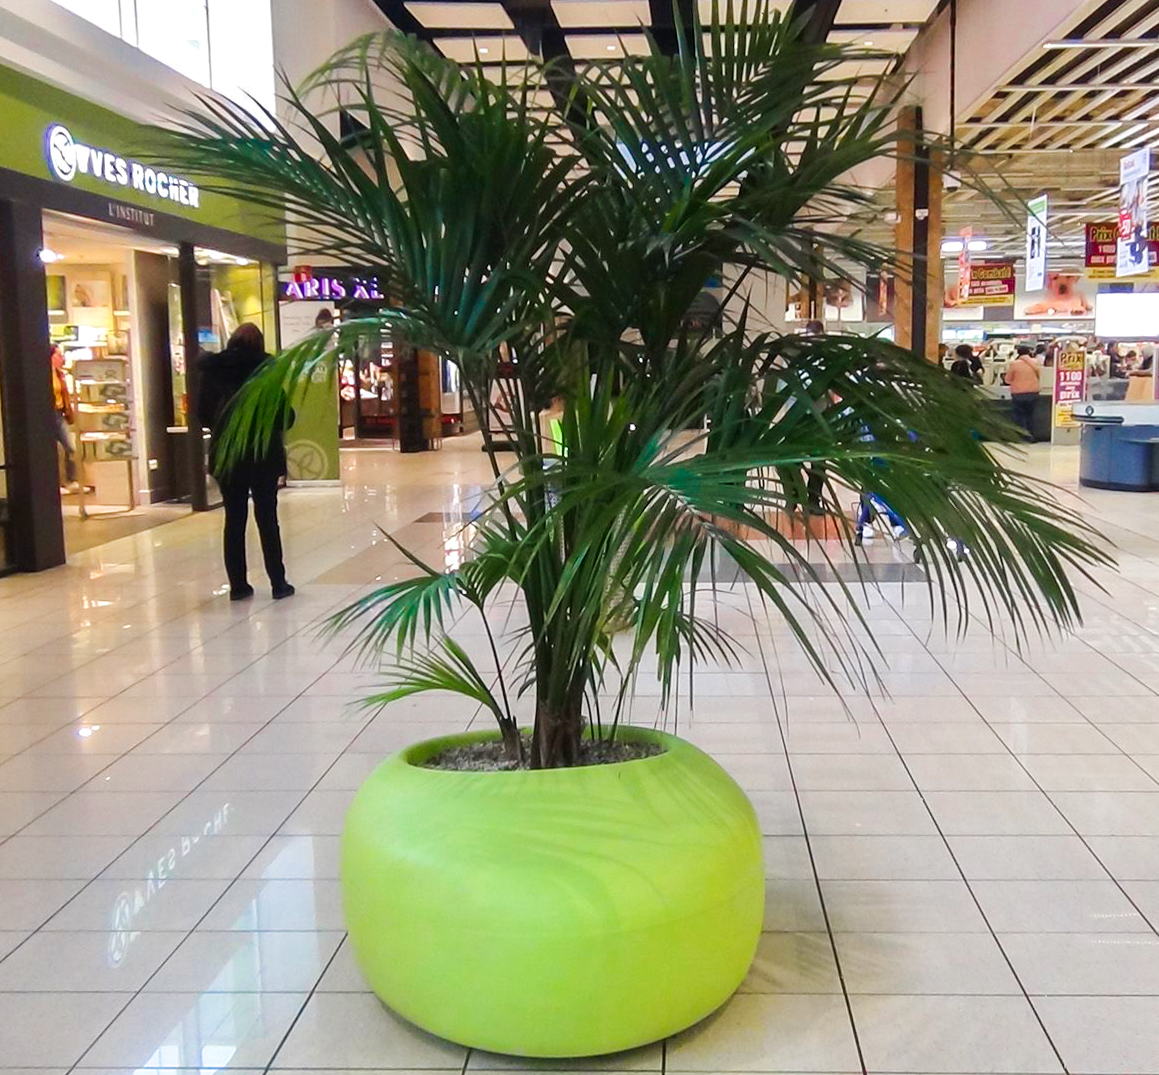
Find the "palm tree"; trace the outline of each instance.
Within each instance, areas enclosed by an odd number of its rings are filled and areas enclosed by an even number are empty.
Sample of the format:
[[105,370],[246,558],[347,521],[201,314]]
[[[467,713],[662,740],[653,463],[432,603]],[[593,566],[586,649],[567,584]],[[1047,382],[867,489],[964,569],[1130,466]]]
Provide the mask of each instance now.
[[[756,0],[721,14],[667,56],[659,48],[566,72],[534,60],[490,80],[481,65],[460,65],[395,32],[362,38],[285,96],[292,122],[213,97],[164,138],[167,162],[296,224],[312,254],[379,271],[401,303],[287,349],[251,382],[226,437],[233,451],[269,436],[286,389],[306,383],[356,336],[388,329],[456,364],[483,429],[496,483],[477,527],[472,558],[455,571],[438,571],[413,557],[415,577],[377,588],[333,621],[372,659],[399,647],[390,682],[373,703],[428,689],[458,690],[493,712],[510,757],[537,768],[574,764],[585,732],[611,736],[646,652],[654,649],[665,696],[680,668],[703,658],[728,659],[734,647],[710,614],[715,569],[727,561],[791,628],[820,674],[868,683],[877,654],[854,587],[819,585],[821,574],[777,519],[803,501],[805,468],[825,472],[824,511],[840,519],[840,489],[873,490],[891,503],[923,544],[930,596],[945,616],[1008,615],[1021,629],[1070,626],[1080,610],[1069,576],[1107,560],[1094,535],[1042,485],[1014,471],[986,445],[1013,439],[972,390],[921,357],[879,338],[754,332],[747,288],[760,275],[795,279],[805,272],[841,279],[896,259],[846,226],[873,203],[848,177],[857,165],[899,152],[898,89],[890,77],[843,77],[847,65],[882,58],[871,49],[806,42],[799,27]],[[483,672],[441,626],[455,601],[485,610],[503,582],[521,590],[529,623],[513,679],[506,678],[493,641],[494,672]],[[356,145],[338,140],[304,99],[320,89],[336,91],[365,130]],[[697,329],[689,313],[709,280],[728,280],[730,320]],[[513,700],[526,691],[534,695],[534,724],[525,758]],[[504,399],[502,424],[515,456],[502,455],[490,435],[495,395]],[[619,702],[606,721],[593,702],[612,682]],[[541,416],[558,400],[560,438],[546,434]],[[516,358],[514,379],[496,379],[499,350]],[[535,100],[546,89],[561,107],[546,115]],[[947,535],[966,543],[971,555],[960,559],[945,544]]]

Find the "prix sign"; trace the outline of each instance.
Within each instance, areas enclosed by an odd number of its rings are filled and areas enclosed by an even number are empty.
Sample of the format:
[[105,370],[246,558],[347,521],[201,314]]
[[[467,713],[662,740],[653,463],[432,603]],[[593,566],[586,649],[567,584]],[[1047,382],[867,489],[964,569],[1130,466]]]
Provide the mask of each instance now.
[[[1119,225],[1114,221],[1086,223],[1085,230],[1085,263],[1088,277],[1092,279],[1115,279]],[[1148,224],[1147,237],[1149,268],[1145,277],[1159,280],[1159,221],[1153,221]]]
[[121,156],[107,149],[90,146],[75,139],[67,127],[54,123],[46,129],[44,140],[45,155],[50,171],[59,181],[71,183],[79,176],[87,176],[112,186],[137,191],[153,197],[193,208],[200,208],[200,189],[185,179]]

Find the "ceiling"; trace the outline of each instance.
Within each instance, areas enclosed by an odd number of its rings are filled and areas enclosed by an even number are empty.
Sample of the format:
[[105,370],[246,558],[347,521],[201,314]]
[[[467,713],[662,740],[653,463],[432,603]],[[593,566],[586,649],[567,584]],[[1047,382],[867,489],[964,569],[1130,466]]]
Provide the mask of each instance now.
[[[1050,253],[1054,265],[1082,263],[1084,223],[1116,218],[1119,159],[1129,150],[1159,145],[1159,0],[1107,0],[1089,5],[1083,18],[1034,53],[956,128],[956,138],[975,152],[974,165],[982,172],[1009,185],[1024,199],[1045,191],[1049,196]],[[962,189],[945,198],[946,234],[953,235],[966,225],[990,240],[991,251],[1018,255],[1024,247],[1024,225],[1007,219],[984,196]],[[1159,184],[1151,183],[1152,219],[1159,215]],[[959,57],[958,62],[975,62],[969,57]]]
[[[531,53],[547,58],[582,60],[615,57],[647,48],[643,30],[651,30],[662,47],[670,49],[675,43],[673,0],[497,0],[491,3],[474,0],[375,0],[395,26],[425,39],[443,54],[460,61],[474,61],[476,47],[483,64],[522,60]],[[799,8],[837,9],[831,33],[836,40],[872,40],[874,46],[903,53],[937,5],[937,0],[796,0]],[[693,0],[676,0],[675,8],[687,26],[693,22]],[[714,0],[695,0],[702,23],[711,19]],[[790,10],[794,0],[772,0],[778,10]],[[742,0],[734,0],[739,15]],[[723,11],[728,0],[719,0]]]

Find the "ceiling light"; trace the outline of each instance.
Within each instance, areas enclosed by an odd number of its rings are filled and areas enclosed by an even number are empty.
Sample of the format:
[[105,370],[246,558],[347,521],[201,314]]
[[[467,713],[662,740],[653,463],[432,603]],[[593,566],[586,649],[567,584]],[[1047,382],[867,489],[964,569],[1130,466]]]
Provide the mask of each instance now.
[[480,47],[478,52],[482,55],[487,55],[490,50],[486,47]]
[[39,252],[39,257],[43,264],[50,264],[62,259],[62,255],[55,252],[48,248],[42,248]]
[[612,44],[610,44],[606,46],[607,51],[615,51],[616,49],[616,45]]
[[870,48],[873,44],[872,40],[864,40],[864,45]]
[[974,252],[979,252],[987,250],[988,246],[987,240],[983,239],[973,239],[969,241],[968,246],[969,251]]
[[963,245],[961,240],[944,240],[941,245],[941,251],[943,255],[961,253]]
[[1114,38],[1088,39],[1077,38],[1046,42],[1041,46],[1048,50],[1114,48],[1147,49],[1159,48],[1159,39],[1124,38],[1126,39]]

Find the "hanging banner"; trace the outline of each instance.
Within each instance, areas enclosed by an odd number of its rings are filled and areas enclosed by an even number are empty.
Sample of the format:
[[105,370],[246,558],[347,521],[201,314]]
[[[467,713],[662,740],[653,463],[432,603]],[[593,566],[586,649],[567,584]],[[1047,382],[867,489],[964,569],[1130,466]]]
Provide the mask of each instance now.
[[1026,251],[1026,270],[1025,291],[1032,292],[1042,290],[1045,285],[1046,265],[1046,244],[1048,201],[1047,195],[1044,194],[1028,201],[1029,214],[1027,220]]
[[[1085,224],[1085,253],[1086,277],[1096,280],[1116,278],[1118,226],[1115,220]],[[1136,274],[1147,279],[1159,279],[1159,221],[1149,223],[1147,231],[1148,269],[1146,273]]]
[[1141,149],[1122,158],[1120,162],[1120,186],[1116,268],[1116,277],[1132,276],[1149,270],[1148,244],[1147,192],[1150,161],[1150,149]]
[[977,262],[968,267],[969,277],[964,295],[960,277],[956,286],[947,288],[944,306],[951,309],[960,306],[1013,306],[1016,292],[1015,266],[1012,260]]
[[888,270],[871,270],[867,272],[865,294],[865,320],[871,322],[891,321],[894,317],[895,293],[895,278]]
[[971,274],[970,243],[972,236],[972,228],[968,226],[960,230],[961,246],[958,256],[958,271],[957,302],[951,305],[970,305],[969,299],[971,294]]

